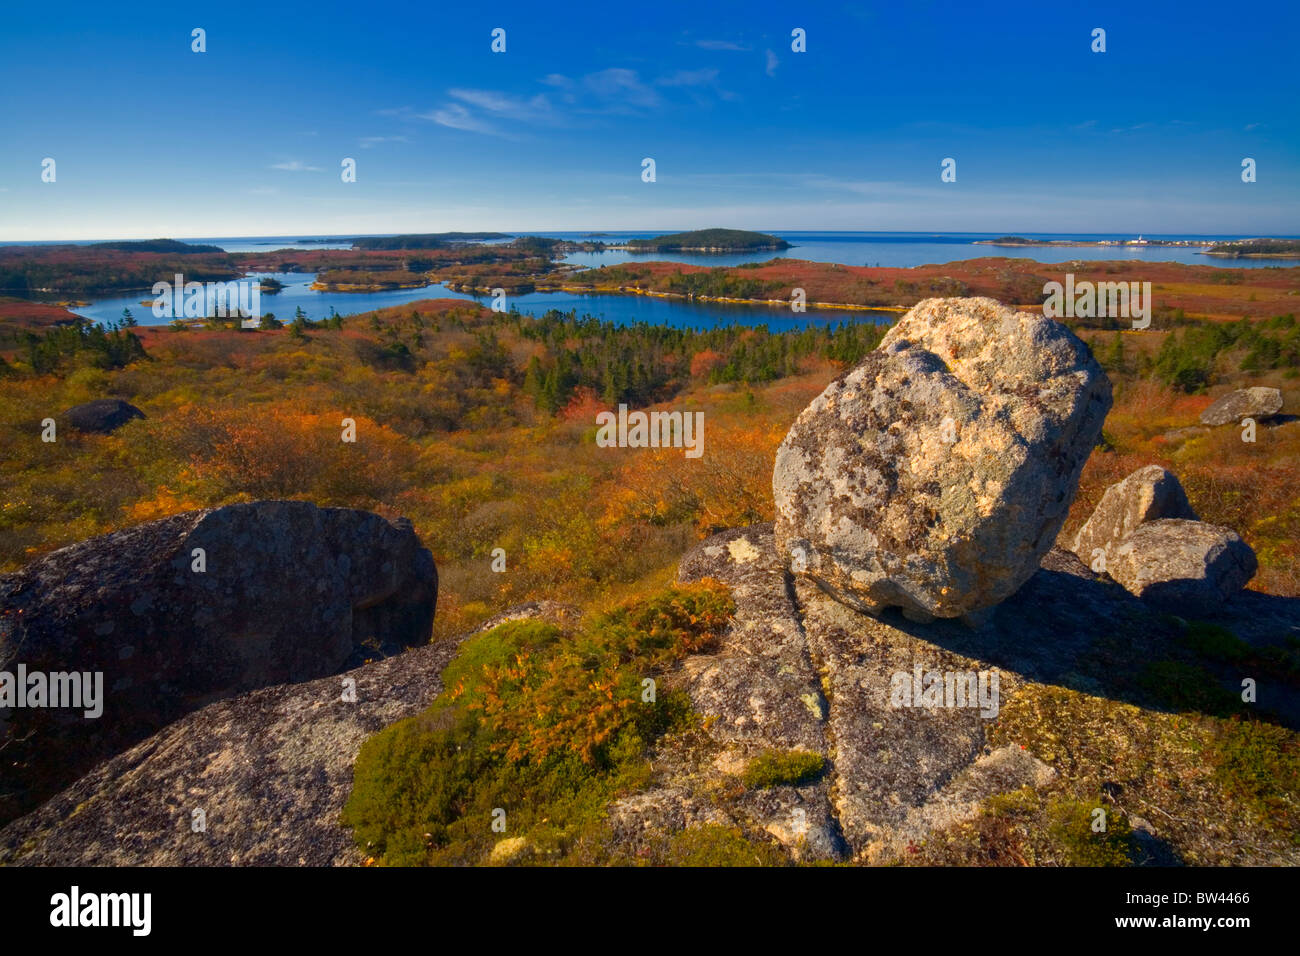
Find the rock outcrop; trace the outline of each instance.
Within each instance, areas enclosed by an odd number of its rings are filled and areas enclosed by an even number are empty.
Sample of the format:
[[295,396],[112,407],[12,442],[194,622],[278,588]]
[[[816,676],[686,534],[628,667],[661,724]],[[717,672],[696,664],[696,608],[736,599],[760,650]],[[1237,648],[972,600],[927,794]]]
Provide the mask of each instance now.
[[926,299],[910,311],[861,364],[838,378],[801,413],[778,451],[773,481],[777,547],[787,565],[853,608],[871,613],[895,605],[918,620],[967,616],[1007,599],[1032,575],[1059,532],[1074,494],[1081,469],[1098,437],[1111,402],[1110,383],[1084,344],[1064,326],[1043,316],[1013,311],[990,299]]
[[1121,481],[1107,488],[1096,509],[1074,537],[1071,549],[1086,565],[1095,566],[1099,551],[1102,560],[1108,565],[1115,549],[1144,522],[1168,518],[1198,520],[1176,475],[1157,465],[1150,465],[1137,470]]
[[1107,562],[1107,573],[1129,591],[1162,610],[1185,617],[1212,614],[1244,587],[1257,570],[1257,560],[1252,549],[1231,529],[1197,521],[1174,519],[1162,519],[1144,523],[1122,541]]
[[[1009,715],[1033,710],[1054,685],[1098,696],[1142,701],[1137,662],[1167,657],[1183,644],[1182,630],[1112,581],[1093,573],[1068,551],[1054,547],[1025,585],[991,612],[978,629],[948,619],[913,623],[894,610],[875,615],[856,613],[809,580],[786,574],[769,524],[719,533],[696,546],[681,562],[679,579],[713,578],[727,585],[737,606],[733,621],[712,653],[690,657],[668,685],[685,691],[705,720],[694,737],[662,741],[654,757],[657,778],[648,790],[615,802],[610,812],[617,839],[635,848],[640,840],[709,823],[770,835],[796,859],[897,860],[937,831],[976,817],[990,797],[1026,788],[1051,788],[1058,770],[1025,749],[1002,725]],[[825,773],[806,783],[753,790],[735,784],[751,760],[769,750],[813,750],[825,756]],[[1300,635],[1300,602],[1274,599],[1281,604],[1265,632]],[[1230,602],[1210,618],[1234,621],[1257,612]],[[930,681],[941,691],[900,698],[900,690]],[[976,692],[965,701],[948,690],[965,678]],[[1115,666],[1117,641],[1134,672]]]
[[377,654],[428,642],[438,590],[434,561],[405,520],[394,524],[366,511],[320,508],[306,502],[268,501],[181,514],[60,549],[17,573],[0,577],[0,673],[84,674],[87,691],[99,674],[101,714],[87,717],[87,708],[13,706],[1,709],[0,822],[25,811],[100,762],[192,710],[255,688],[314,679],[339,671],[361,646]]
[[1279,389],[1268,387],[1252,387],[1233,391],[1219,398],[1200,415],[1200,422],[1205,425],[1216,426],[1238,423],[1245,418],[1260,420],[1270,418],[1282,411],[1283,399]]
[[[702,824],[720,824],[768,834],[798,859],[887,860],[936,829],[972,817],[989,795],[1046,784],[1054,771],[1016,744],[993,743],[991,729],[1025,684],[1042,680],[1087,683],[1076,671],[1104,635],[1142,619],[1148,637],[1164,630],[1131,594],[1090,572],[1065,550],[1051,550],[1035,576],[976,630],[955,621],[910,622],[894,611],[871,616],[855,612],[811,582],[785,574],[770,524],[720,533],[696,546],[681,562],[679,579],[713,578],[727,585],[737,606],[734,619],[714,652],[690,657],[669,684],[687,692],[706,726],[695,739],[664,742],[654,758],[659,777],[650,789],[614,803],[610,815],[617,839],[635,849],[640,840]],[[752,759],[768,751],[811,750],[826,756],[824,775],[805,784],[729,790],[718,778],[737,780]],[[932,674],[974,679],[975,695],[962,707],[922,700],[899,701],[898,690]]]
[[[442,689],[440,674],[467,635],[421,647],[340,674],[303,683],[265,688],[208,706],[186,716],[95,769],[36,810],[0,829],[0,865],[184,865],[355,865],[364,861],[349,830],[339,825],[339,815],[352,789],[352,767],[364,739],[388,725],[423,710]],[[578,612],[568,605],[541,602],[512,609],[472,632],[477,633],[504,621],[539,617],[560,624],[571,622]]]
[[75,429],[80,432],[105,434],[110,433],[133,419],[142,419],[146,417],[141,410],[122,399],[99,399],[67,409],[63,414],[64,420]]

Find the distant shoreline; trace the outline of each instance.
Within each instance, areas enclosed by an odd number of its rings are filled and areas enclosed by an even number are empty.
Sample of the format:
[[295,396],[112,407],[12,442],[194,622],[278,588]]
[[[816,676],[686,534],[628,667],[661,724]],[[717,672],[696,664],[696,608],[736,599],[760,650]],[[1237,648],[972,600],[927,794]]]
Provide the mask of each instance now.
[[1115,239],[1093,240],[1031,239],[1019,237],[1005,237],[993,240],[973,240],[971,244],[1003,247],[1042,246],[1130,247],[1163,246],[1186,247],[1204,246],[1209,248],[1220,243],[1216,240],[1190,239],[1166,240],[1159,239],[1123,240]]

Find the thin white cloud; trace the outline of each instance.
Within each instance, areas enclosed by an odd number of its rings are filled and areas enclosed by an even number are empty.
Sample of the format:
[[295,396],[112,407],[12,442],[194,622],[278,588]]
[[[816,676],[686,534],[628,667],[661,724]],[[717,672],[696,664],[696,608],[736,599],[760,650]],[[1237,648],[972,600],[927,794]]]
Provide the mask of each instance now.
[[367,149],[389,142],[409,142],[408,138],[403,135],[398,135],[394,136],[371,136],[361,137],[359,141],[362,148]]
[[718,51],[748,52],[751,48],[732,41],[722,40],[697,40],[694,45],[704,50]]
[[528,99],[521,98],[490,90],[454,88],[448,91],[448,95],[464,103],[502,118],[525,122],[542,122],[554,120],[554,112],[550,103],[545,94],[538,94]]
[[778,56],[770,49],[765,50],[766,61],[765,70],[768,77],[774,77],[776,69],[780,62]]
[[669,87],[684,87],[703,86],[711,84],[717,79],[719,73],[718,69],[701,69],[697,70],[679,70],[659,78],[655,81],[657,85]]
[[445,127],[470,132],[475,132],[490,135],[504,135],[499,129],[489,122],[477,117],[462,105],[457,103],[451,103],[441,108],[419,115],[423,118]]
[[[523,127],[568,125],[577,116],[630,114],[635,115],[662,106],[663,99],[653,84],[644,82],[636,71],[623,68],[611,68],[575,78],[556,73],[545,76],[540,82],[559,91],[553,94],[538,93],[529,97],[493,90],[451,87],[447,92],[448,101],[437,108],[414,116],[452,129],[509,137]],[[678,71],[662,79],[662,85],[690,89],[715,82],[717,70]],[[391,110],[388,115],[406,115],[404,110]]]
[[278,170],[296,172],[318,172],[323,170],[321,168],[309,165],[299,160],[291,160],[273,164],[269,168]]
[[662,100],[657,92],[641,81],[636,71],[623,68],[611,68],[601,71],[585,75],[582,80],[582,88],[601,101],[606,108],[618,103],[641,108],[651,108],[659,106]]

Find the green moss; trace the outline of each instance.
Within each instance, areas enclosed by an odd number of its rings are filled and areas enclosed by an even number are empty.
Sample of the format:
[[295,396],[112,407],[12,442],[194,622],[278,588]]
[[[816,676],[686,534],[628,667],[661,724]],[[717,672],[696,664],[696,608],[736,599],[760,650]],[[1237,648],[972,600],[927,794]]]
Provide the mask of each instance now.
[[[575,634],[538,621],[510,622],[465,641],[443,673],[444,690],[426,711],[388,727],[365,742],[354,767],[354,788],[341,817],[365,853],[382,865],[446,865],[483,863],[502,837],[526,837],[533,848],[527,862],[562,862],[604,842],[604,810],[618,794],[645,786],[650,775],[646,746],[664,733],[685,729],[694,720],[687,696],[679,692],[658,692],[652,702],[645,699],[642,680],[690,652],[710,645],[733,611],[726,589],[714,582],[669,588],[651,598],[600,617]],[[492,828],[504,810],[505,831]]]
[[1211,672],[1200,666],[1179,661],[1159,661],[1147,664],[1139,678],[1139,684],[1160,704],[1180,712],[1196,711],[1216,716],[1226,716],[1240,710],[1241,702],[1238,696],[1222,687]]
[[768,749],[750,761],[743,774],[743,780],[746,786],[752,789],[786,785],[798,786],[816,779],[824,771],[825,759],[821,754],[799,750],[784,751]]
[[1185,634],[1188,646],[1200,655],[1218,660],[1237,662],[1248,658],[1251,654],[1251,648],[1228,629],[1211,623],[1200,621],[1192,621],[1187,624]]
[[1216,735],[1205,750],[1214,766],[1215,778],[1228,794],[1244,803],[1261,820],[1288,830],[1293,843],[1300,844],[1300,807],[1297,802],[1300,791],[1300,746],[1295,735],[1283,727],[1252,720],[1233,719],[1220,724]]
[[712,824],[688,828],[675,835],[669,843],[668,862],[673,865],[695,867],[744,867],[789,865],[789,859],[776,847],[767,843],[749,840],[738,829]]
[[[1113,809],[1104,807],[1100,798],[1091,803],[1065,798],[1050,800],[1046,810],[1048,832],[1052,848],[1060,857],[1063,864],[1074,866],[1130,866],[1134,860],[1136,845],[1132,830],[1124,816]],[[1105,811],[1104,831],[1094,832],[1095,821],[1101,819],[1096,812],[1099,808]]]

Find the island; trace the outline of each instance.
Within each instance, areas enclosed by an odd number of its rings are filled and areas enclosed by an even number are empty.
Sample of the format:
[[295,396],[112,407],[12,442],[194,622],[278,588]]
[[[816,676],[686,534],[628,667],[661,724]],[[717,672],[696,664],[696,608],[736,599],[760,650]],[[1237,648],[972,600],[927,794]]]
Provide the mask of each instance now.
[[649,239],[638,239],[630,240],[622,246],[611,247],[634,252],[695,252],[718,253],[781,250],[791,248],[790,243],[773,235],[734,229],[705,229],[665,235]]
[[1203,253],[1207,255],[1235,258],[1247,257],[1274,258],[1300,258],[1300,239],[1277,239],[1256,238],[1219,243],[1214,245]]

